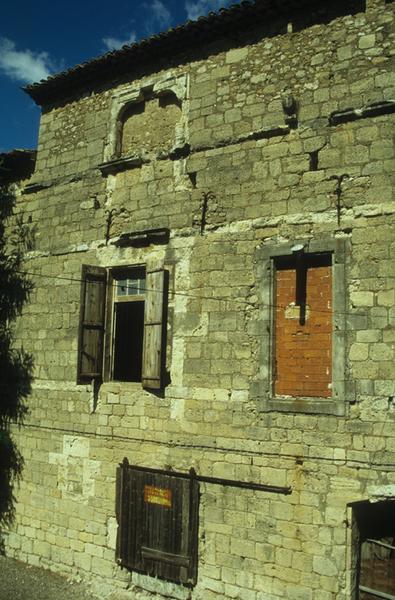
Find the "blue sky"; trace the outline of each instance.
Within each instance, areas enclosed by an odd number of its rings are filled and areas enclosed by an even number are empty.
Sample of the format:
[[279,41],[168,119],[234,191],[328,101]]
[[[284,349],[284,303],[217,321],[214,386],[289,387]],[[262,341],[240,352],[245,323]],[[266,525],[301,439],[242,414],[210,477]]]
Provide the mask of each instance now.
[[228,6],[237,0],[116,0],[110,3],[103,0],[69,0],[65,3],[52,0],[21,0],[17,2],[4,2],[1,12],[0,25],[0,151],[7,151],[16,148],[35,148],[37,144],[38,127],[40,110],[20,88],[25,85],[119,47],[183,23],[188,19],[195,19],[219,8]]

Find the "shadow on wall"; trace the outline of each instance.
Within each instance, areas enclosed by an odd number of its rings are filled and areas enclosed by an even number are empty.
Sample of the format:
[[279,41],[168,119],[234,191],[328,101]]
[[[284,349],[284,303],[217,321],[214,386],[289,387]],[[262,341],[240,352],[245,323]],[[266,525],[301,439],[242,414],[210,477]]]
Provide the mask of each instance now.
[[33,286],[23,273],[22,259],[26,246],[30,245],[28,229],[16,218],[16,225],[7,230],[8,235],[6,244],[5,235],[6,225],[14,213],[14,197],[1,182],[2,168],[0,164],[0,553],[4,553],[4,531],[13,521],[15,513],[15,502],[14,489],[23,467],[23,459],[12,436],[11,429],[12,425],[21,426],[28,411],[26,401],[31,389],[33,362],[32,356],[20,348],[13,347],[13,324],[28,299]]

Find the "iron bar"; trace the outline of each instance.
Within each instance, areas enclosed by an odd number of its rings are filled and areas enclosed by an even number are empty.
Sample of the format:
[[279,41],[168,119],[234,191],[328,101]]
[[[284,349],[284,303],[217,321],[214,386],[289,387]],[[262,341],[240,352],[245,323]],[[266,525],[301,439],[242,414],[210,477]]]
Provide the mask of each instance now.
[[292,493],[292,488],[284,486],[275,486],[267,484],[263,484],[252,482],[247,482],[222,478],[199,475],[195,473],[194,469],[191,469],[189,473],[180,472],[155,468],[151,468],[133,465],[129,465],[126,457],[121,465],[122,466],[145,472],[156,473],[170,476],[174,476],[187,479],[193,478],[200,482],[238,488],[248,489],[288,495]]
[[373,539],[368,539],[365,541],[393,550],[395,550],[395,546]]
[[376,596],[376,597],[381,598],[387,600],[395,600],[395,596],[393,594],[389,594],[385,592],[381,592],[362,585],[359,585],[359,590]]

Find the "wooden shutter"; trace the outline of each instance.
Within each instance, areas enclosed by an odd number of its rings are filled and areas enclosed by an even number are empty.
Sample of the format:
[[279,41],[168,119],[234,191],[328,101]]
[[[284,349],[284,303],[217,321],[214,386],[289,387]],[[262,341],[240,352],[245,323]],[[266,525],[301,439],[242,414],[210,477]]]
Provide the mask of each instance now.
[[139,571],[144,571],[141,557],[141,528],[140,524],[143,511],[143,473],[139,472],[136,478],[129,467],[127,459],[124,459],[123,463],[117,470],[116,507],[116,515],[118,526],[116,548],[116,557],[118,564],[126,568]]
[[130,512],[131,502],[130,475],[127,461],[124,460],[123,464],[118,467],[116,474],[116,519],[118,524],[116,544],[116,561],[122,566],[132,568],[136,566],[134,558],[129,556],[130,552],[131,540],[133,533],[130,528],[131,516]]
[[82,278],[79,335],[77,374],[77,384],[86,383],[93,379],[100,380],[102,376],[103,350],[106,289],[107,274],[104,268],[94,266],[82,265]]
[[117,472],[117,513],[118,527],[116,556],[119,564],[127,568],[147,573],[153,576],[189,585],[195,585],[197,578],[198,507],[199,497],[199,484],[195,478],[183,478],[144,470],[140,468],[130,467],[124,462]]
[[165,269],[151,269],[147,268],[146,275],[146,293],[145,302],[144,325],[143,362],[142,363],[142,386],[151,389],[161,389],[162,385],[164,333],[165,285]]
[[122,548],[122,533],[123,529],[122,524],[124,520],[123,515],[123,507],[122,500],[124,496],[124,469],[120,465],[116,471],[116,493],[115,508],[116,520],[118,525],[116,543],[116,561],[121,564],[122,562],[122,557],[123,553]]

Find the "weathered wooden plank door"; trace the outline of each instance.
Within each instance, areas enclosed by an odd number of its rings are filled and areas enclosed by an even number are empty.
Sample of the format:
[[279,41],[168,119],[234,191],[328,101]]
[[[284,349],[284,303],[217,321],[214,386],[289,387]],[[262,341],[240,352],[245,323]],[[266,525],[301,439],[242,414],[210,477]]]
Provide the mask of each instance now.
[[195,585],[197,576],[197,538],[199,489],[197,480],[134,469],[124,465],[119,467],[117,475],[117,517],[118,521],[117,558],[119,563],[129,568],[140,571],[168,580],[182,583],[186,585]]

